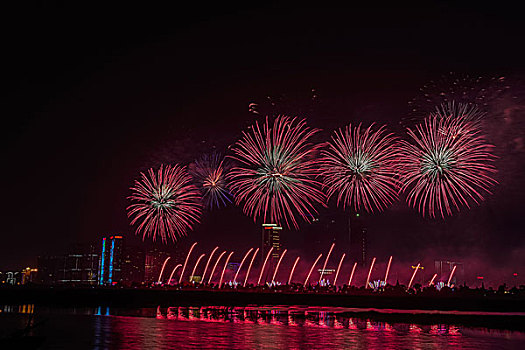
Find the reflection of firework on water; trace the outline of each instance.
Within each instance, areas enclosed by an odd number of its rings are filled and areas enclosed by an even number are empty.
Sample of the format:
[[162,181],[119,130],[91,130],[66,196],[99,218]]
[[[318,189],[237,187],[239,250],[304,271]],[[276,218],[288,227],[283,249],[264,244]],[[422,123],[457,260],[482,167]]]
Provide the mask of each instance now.
[[323,157],[321,161],[321,172],[324,177],[324,184],[327,188],[329,198],[336,194],[338,206],[342,201],[343,207],[350,206],[357,210],[363,208],[368,211],[376,209],[380,211],[397,199],[398,182],[396,172],[398,150],[395,137],[390,134],[386,134],[384,126],[375,131],[372,129],[373,125],[365,129],[361,129],[361,125],[354,127],[350,125],[343,130],[339,129],[332,138],[327,150],[323,151]]
[[208,208],[225,206],[227,203],[231,203],[230,195],[227,189],[226,174],[228,167],[225,163],[221,155],[217,153],[211,153],[203,156],[195,162],[194,166],[189,170],[196,181],[198,187],[201,192],[205,204]]
[[201,212],[200,196],[185,168],[178,165],[172,166],[167,166],[161,166],[159,170],[149,169],[147,174],[141,173],[141,179],[135,181],[135,185],[131,188],[132,194],[129,198],[132,203],[128,208],[128,217],[132,218],[131,224],[140,223],[136,230],[137,233],[142,232],[143,238],[152,236],[154,241],[159,235],[164,243],[169,236],[175,242],[178,236],[183,236],[199,219]]
[[246,214],[256,219],[261,218],[266,222],[270,222],[298,227],[296,214],[309,222],[315,212],[314,203],[324,204],[324,196],[319,187],[319,183],[313,179],[317,175],[316,164],[313,155],[317,148],[309,143],[311,138],[320,130],[308,128],[304,120],[298,122],[285,116],[281,116],[275,119],[272,126],[268,120],[261,128],[258,123],[252,126],[251,132],[244,132],[242,138],[232,147],[233,157],[239,164],[233,167],[229,173],[230,187],[235,196],[237,204],[244,203],[243,209]]
[[495,183],[491,175],[495,172],[495,168],[492,164],[494,157],[491,152],[492,146],[486,143],[480,132],[478,123],[451,114],[443,115],[436,113],[427,118],[424,123],[416,126],[415,130],[408,129],[408,134],[412,142],[401,141],[402,152],[399,160],[404,191],[410,188],[407,198],[409,205],[418,209],[424,217],[427,213],[430,217],[451,215],[453,207],[458,211],[462,205],[469,207],[471,201],[478,203],[484,199],[483,193],[489,193],[490,186]]

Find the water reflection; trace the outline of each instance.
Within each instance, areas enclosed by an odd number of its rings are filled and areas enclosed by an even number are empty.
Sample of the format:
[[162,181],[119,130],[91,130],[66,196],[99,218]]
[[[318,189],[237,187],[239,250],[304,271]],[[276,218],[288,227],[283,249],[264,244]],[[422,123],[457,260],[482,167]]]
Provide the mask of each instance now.
[[349,317],[334,310],[328,312],[325,308],[299,307],[227,307],[210,306],[206,307],[173,307],[165,308],[157,307],[157,319],[163,319],[185,321],[197,321],[231,323],[240,323],[266,325],[274,325],[300,327],[309,327],[343,329],[388,333],[392,332],[403,333],[421,333],[439,335],[457,336],[461,334],[459,327],[445,324],[429,325],[421,325],[402,323],[388,323],[354,317]]
[[[47,340],[44,348],[107,349],[185,349],[189,348],[224,349],[337,349],[341,348],[374,349],[438,349],[473,348],[477,349],[510,348],[521,348],[525,339],[524,333],[461,327],[447,324],[431,324],[425,325],[393,321],[387,322],[369,317],[359,317],[347,309],[298,306],[238,307],[221,307],[215,306],[139,308],[129,309],[100,307],[94,308],[46,308],[32,305],[0,306],[0,313],[6,322],[12,322],[14,316],[26,321],[29,311],[40,319],[45,318],[49,321],[34,330],[32,334],[46,336]],[[22,327],[27,322],[18,322]]]

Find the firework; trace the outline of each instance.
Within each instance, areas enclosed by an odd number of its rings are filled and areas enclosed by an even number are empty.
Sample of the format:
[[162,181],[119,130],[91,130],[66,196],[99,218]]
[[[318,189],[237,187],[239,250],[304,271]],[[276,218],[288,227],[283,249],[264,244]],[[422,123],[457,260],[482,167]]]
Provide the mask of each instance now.
[[369,272],[367,278],[365,286],[365,289],[367,289],[369,284],[370,279],[373,267],[374,267],[374,264],[376,260],[376,258],[375,256],[372,260]]
[[260,282],[262,278],[265,268],[267,262],[274,248],[273,245],[268,252],[265,259],[261,269],[259,278],[257,284],[258,285],[260,285]]
[[194,178],[198,187],[201,192],[203,200],[207,208],[219,207],[228,205],[226,204],[231,202],[230,195],[227,187],[226,178],[226,174],[229,168],[220,154],[216,153],[212,153],[203,156],[195,162],[193,167],[191,167],[190,172]]
[[315,266],[319,260],[322,256],[322,254],[320,254],[314,262],[311,268],[303,285],[304,286],[306,287],[308,282],[310,278],[310,276],[313,271],[315,267]]
[[241,269],[246,259],[253,249],[254,248],[250,248],[244,256],[234,277],[233,282],[235,285],[236,280]]
[[385,286],[387,285],[387,281],[390,268],[392,260],[392,256],[390,256],[387,266],[385,274],[385,276],[384,280]]
[[360,125],[356,127],[350,125],[343,129],[339,129],[328,144],[328,149],[323,151],[320,166],[324,184],[329,198],[337,194],[337,204],[345,207],[351,207],[357,210],[363,209],[370,212],[376,210],[381,211],[397,199],[399,184],[397,173],[397,163],[398,149],[396,138],[390,133],[386,133],[385,126],[373,131],[373,125],[363,130]]
[[484,199],[483,194],[490,193],[489,188],[496,182],[491,176],[496,170],[492,164],[494,157],[491,152],[493,147],[485,142],[479,128],[479,123],[464,116],[451,113],[444,114],[438,111],[427,118],[424,123],[416,126],[415,130],[408,129],[408,134],[413,142],[401,141],[402,152],[399,160],[403,185],[402,190],[408,191],[407,198],[409,205],[419,210],[423,216],[428,214],[432,217],[451,215],[454,208],[459,211],[460,206],[470,207],[471,202],[478,204]]
[[202,276],[201,283],[201,285],[204,281],[205,275],[209,266],[211,260],[215,252],[218,248],[218,246],[216,246],[212,251],[209,257],[205,266],[205,268]]
[[352,269],[349,280],[348,285],[349,286],[351,285],[355,271],[357,266],[357,262],[355,262]]
[[228,265],[229,261],[231,257],[234,253],[233,251],[228,255],[223,268],[220,279],[218,288],[220,289],[221,287],[224,275],[225,272]]
[[288,285],[290,285],[294,271],[298,262],[300,259],[300,257],[297,257],[290,272],[289,278],[288,281]]
[[451,287],[450,286],[450,283],[453,277],[455,271],[457,267],[457,265],[455,265],[452,270],[449,277],[447,284],[447,286]]
[[200,260],[205,256],[205,254],[201,254],[197,260],[195,264],[191,274],[190,277],[195,276],[195,273],[199,264]]
[[135,233],[143,232],[143,239],[152,236],[154,241],[158,234],[165,243],[168,237],[175,241],[182,236],[198,222],[201,212],[201,199],[198,191],[192,183],[192,179],[185,168],[178,165],[172,166],[161,166],[159,170],[149,169],[147,174],[141,173],[141,180],[135,180],[135,186],[131,188],[132,194],[129,198],[132,203],[128,208],[128,217],[132,218],[131,225],[140,222]]
[[336,284],[340,269],[342,265],[343,261],[345,257],[345,253],[343,253],[340,260],[336,273],[335,277],[334,278],[333,285],[335,286]]
[[275,278],[276,278],[279,267],[283,258],[287,251],[287,249],[285,249],[281,255],[278,261],[272,278],[272,282],[274,282]]
[[179,285],[182,281],[183,275],[185,271],[185,269],[187,265],[188,260],[194,248],[197,244],[197,242],[193,243],[189,250],[182,268],[181,274],[179,278]]
[[172,271],[168,280],[168,284],[171,284],[171,281],[177,269],[182,267],[182,264],[177,264]]
[[243,286],[244,287],[245,287],[248,280],[249,274],[255,258],[259,250],[259,248],[257,248],[254,253],[251,260],[246,274],[245,279]]
[[437,273],[435,273],[429,283],[429,286],[433,285],[434,283],[435,278],[437,277]]
[[408,288],[409,290],[415,277],[420,267],[420,263],[419,262],[417,266],[416,266],[411,278],[409,282],[407,290]]
[[212,270],[211,271],[210,278],[209,276],[208,284],[210,284],[212,280],[215,270],[220,260],[225,253],[226,255],[226,251],[223,251],[219,256]]
[[327,263],[334,247],[335,246],[335,242],[334,244],[333,242],[325,259],[325,261],[323,267],[321,271],[319,279],[319,283],[321,282],[324,272],[326,268]]
[[318,147],[311,144],[310,139],[320,130],[307,127],[304,120],[298,122],[285,116],[281,116],[276,118],[271,126],[268,118],[262,128],[257,123],[251,127],[251,132],[244,132],[242,138],[231,148],[234,154],[231,158],[237,161],[238,165],[233,167],[229,173],[230,187],[235,196],[236,204],[243,203],[243,212],[256,220],[261,217],[265,222],[284,224],[298,228],[297,215],[309,223],[316,212],[314,203],[323,204],[325,199],[318,182],[313,178],[317,175],[316,162],[313,157]]
[[170,257],[169,257],[167,258],[166,258],[163,264],[159,275],[158,282],[159,284],[161,281],[162,275],[166,265],[168,261],[169,259],[170,261]]

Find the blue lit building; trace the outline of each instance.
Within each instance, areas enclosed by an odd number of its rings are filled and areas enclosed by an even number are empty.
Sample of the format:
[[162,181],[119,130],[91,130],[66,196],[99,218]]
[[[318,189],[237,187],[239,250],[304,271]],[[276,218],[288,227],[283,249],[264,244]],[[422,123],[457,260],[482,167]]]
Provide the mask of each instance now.
[[122,277],[122,265],[123,243],[123,236],[110,236],[102,238],[102,246],[100,258],[98,280],[98,285],[113,285],[121,281]]

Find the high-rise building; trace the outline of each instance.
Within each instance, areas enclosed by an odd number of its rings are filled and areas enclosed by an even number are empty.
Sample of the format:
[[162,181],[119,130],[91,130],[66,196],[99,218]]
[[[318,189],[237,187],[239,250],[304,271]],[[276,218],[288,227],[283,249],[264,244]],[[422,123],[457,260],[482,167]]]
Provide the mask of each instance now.
[[122,281],[123,241],[123,237],[119,235],[104,237],[102,240],[102,245],[98,275],[98,285],[113,285]]
[[91,245],[87,247],[77,247],[70,253],[59,257],[57,264],[56,283],[65,284],[88,284],[92,285],[97,283],[98,269],[98,264],[99,256],[96,252],[95,246]]
[[28,267],[22,270],[22,279],[21,284],[24,284],[36,282],[38,269]]
[[163,251],[156,247],[155,248],[149,249],[146,254],[145,261],[145,283],[149,284],[157,281],[164,261],[171,255],[167,252]]
[[278,226],[275,224],[262,224],[262,243],[261,250],[262,254],[261,255],[262,259],[265,259],[267,254],[269,250],[273,247],[272,256],[272,260],[278,259],[281,253],[282,244],[281,241],[281,235],[282,227]]
[[139,285],[144,283],[145,279],[145,252],[143,248],[135,246],[125,244],[122,257],[122,283],[129,286],[134,285]]
[[349,218],[348,231],[348,240],[350,244],[350,256],[357,257],[359,263],[363,266],[367,265],[368,253],[367,230],[364,224],[364,221],[360,213],[352,213]]
[[37,277],[37,282],[46,285],[50,285],[56,283],[57,279],[58,271],[58,267],[60,259],[58,256],[39,256],[37,259],[37,270],[38,268]]

